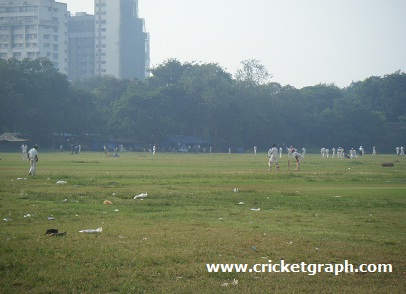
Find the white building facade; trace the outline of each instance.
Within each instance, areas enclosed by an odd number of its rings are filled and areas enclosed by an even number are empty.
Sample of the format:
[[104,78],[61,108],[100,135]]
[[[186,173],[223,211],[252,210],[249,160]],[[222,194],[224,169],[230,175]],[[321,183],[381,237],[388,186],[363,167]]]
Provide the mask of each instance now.
[[75,15],[70,17],[68,21],[68,76],[70,80],[75,80],[94,77],[95,73],[95,22],[94,15],[90,15],[84,12],[77,12]]
[[68,44],[67,21],[68,17],[67,4],[57,2],[54,0],[0,0],[0,58],[5,59],[14,58],[18,60],[22,60],[26,58],[32,59],[41,58],[46,58],[53,62],[54,66],[62,73],[67,74],[68,68]]
[[94,4],[95,16],[95,75],[112,75],[120,79],[135,79],[143,80],[148,76],[150,63],[149,60],[149,35],[145,31],[144,20],[138,17],[138,0],[95,0]]

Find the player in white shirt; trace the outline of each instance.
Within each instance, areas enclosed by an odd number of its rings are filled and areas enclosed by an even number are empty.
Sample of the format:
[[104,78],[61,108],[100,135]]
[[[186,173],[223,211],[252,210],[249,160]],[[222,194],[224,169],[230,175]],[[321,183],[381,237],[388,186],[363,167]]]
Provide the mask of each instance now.
[[268,153],[269,161],[268,166],[269,164],[269,169],[271,172],[272,168],[272,164],[275,164],[277,172],[278,170],[279,172],[278,154],[278,149],[277,149],[275,144],[273,144],[271,149],[269,149]]
[[302,154],[298,152],[293,148],[292,150],[291,148],[292,155],[296,160],[296,169],[294,170],[299,171],[300,169],[300,165],[303,158],[303,155]]
[[30,162],[30,166],[29,175],[35,175],[36,171],[36,164],[38,161],[38,145],[34,145],[34,147],[33,148],[29,150],[28,154],[28,158]]

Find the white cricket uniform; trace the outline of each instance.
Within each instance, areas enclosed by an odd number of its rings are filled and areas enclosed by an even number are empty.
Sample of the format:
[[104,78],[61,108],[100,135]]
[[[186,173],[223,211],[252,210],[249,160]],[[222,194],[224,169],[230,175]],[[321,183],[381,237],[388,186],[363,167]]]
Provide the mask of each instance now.
[[28,153],[28,155],[30,163],[30,168],[29,172],[31,175],[35,175],[36,169],[36,165],[37,161],[36,159],[38,155],[38,151],[34,148],[32,148]]
[[275,164],[277,169],[279,169],[278,158],[278,149],[276,147],[272,147],[268,152],[269,162],[268,164],[270,169],[272,168],[272,164],[274,163]]

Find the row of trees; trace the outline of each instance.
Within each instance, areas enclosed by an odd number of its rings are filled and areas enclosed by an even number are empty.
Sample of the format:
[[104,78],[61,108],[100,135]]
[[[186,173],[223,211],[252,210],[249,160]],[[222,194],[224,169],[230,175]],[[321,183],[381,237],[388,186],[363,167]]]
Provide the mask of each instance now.
[[406,74],[399,71],[383,77],[370,77],[363,81],[355,82],[345,88],[339,88],[332,84],[323,84],[297,89],[289,85],[285,86],[270,81],[271,76],[258,60],[243,61],[241,68],[234,77],[217,64],[182,63],[174,59],[168,60],[151,70],[151,77],[143,82],[138,81],[120,80],[110,76],[102,76],[70,83],[65,75],[60,74],[47,59],[18,61],[14,60],[0,60],[0,101],[2,108],[0,119],[0,130],[20,133],[39,142],[48,142],[53,134],[68,133],[80,137],[90,134],[98,134],[102,140],[112,136],[118,138],[127,138],[139,143],[159,144],[167,135],[195,135],[210,141],[215,150],[224,150],[233,147],[251,148],[255,145],[264,151],[273,143],[300,146],[309,148],[338,147],[376,146],[378,150],[392,151],[398,145],[404,145],[406,136]]

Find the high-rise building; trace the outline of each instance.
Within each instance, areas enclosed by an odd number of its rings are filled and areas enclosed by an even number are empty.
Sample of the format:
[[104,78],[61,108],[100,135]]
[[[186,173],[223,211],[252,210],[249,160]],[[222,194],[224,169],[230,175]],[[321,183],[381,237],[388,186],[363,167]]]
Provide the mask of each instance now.
[[131,79],[136,78],[143,81],[148,75],[149,65],[149,36],[145,29],[144,19],[138,18],[138,0],[94,0],[96,36],[95,47],[95,75],[112,75],[120,79]]
[[43,57],[51,60],[56,68],[62,73],[67,74],[68,62],[67,57],[68,51],[67,46],[67,21],[68,15],[67,8],[67,4],[57,2],[54,0],[0,0],[0,58],[5,59],[14,58],[21,61],[25,58],[34,59]]
[[95,17],[84,12],[80,12],[69,18],[68,23],[68,76],[70,80],[74,80],[93,77],[95,74]]

